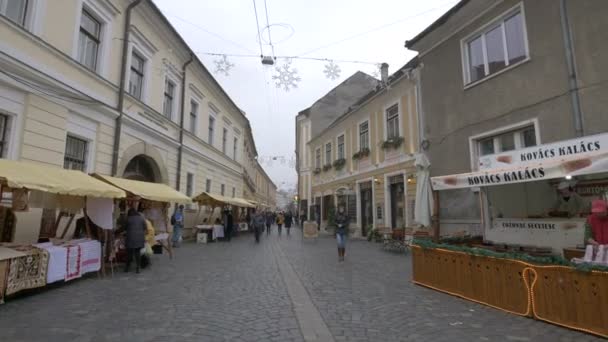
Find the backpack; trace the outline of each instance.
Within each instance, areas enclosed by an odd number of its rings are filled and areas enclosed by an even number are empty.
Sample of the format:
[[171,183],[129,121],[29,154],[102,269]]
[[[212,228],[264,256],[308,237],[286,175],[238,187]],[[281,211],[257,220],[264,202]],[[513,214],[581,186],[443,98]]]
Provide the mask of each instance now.
[[175,213],[171,216],[170,221],[171,225],[175,225],[176,223]]

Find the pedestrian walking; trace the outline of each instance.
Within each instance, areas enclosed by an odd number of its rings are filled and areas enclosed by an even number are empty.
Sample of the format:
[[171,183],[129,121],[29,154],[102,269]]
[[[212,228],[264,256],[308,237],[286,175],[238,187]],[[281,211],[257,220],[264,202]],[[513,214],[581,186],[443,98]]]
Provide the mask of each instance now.
[[184,217],[183,213],[184,205],[179,205],[179,206],[174,213],[171,218],[171,223],[173,226],[173,230],[172,243],[173,247],[179,247],[179,243],[181,238],[182,230],[184,223]]
[[270,235],[272,223],[274,222],[274,218],[273,214],[269,211],[267,211],[265,217],[266,215],[266,231],[267,235]]
[[290,235],[290,231],[293,221],[293,217],[290,211],[288,211],[285,215],[285,226],[287,233],[287,235]]
[[226,211],[225,230],[225,237],[227,241],[231,241],[231,238],[233,230],[233,223],[234,225],[233,219],[232,212],[229,210]]
[[280,212],[277,214],[276,221],[278,228],[278,234],[281,235],[282,229],[283,223],[284,225],[284,220],[285,220],[284,216],[282,212]]
[[144,217],[133,208],[128,211],[126,222],[126,229],[125,246],[127,250],[127,259],[125,267],[125,272],[129,272],[130,265],[133,258],[135,258],[136,268],[136,273],[140,273],[141,261],[141,250],[145,245],[145,236],[147,225]]
[[338,207],[338,212],[335,217],[337,246],[338,246],[339,261],[344,261],[345,257],[345,250],[346,238],[348,231],[348,225],[349,219],[345,212],[345,208],[342,206]]
[[266,218],[263,212],[259,211],[258,213],[254,213],[252,221],[255,237],[256,243],[259,243],[261,234],[264,229],[264,227],[266,223]]

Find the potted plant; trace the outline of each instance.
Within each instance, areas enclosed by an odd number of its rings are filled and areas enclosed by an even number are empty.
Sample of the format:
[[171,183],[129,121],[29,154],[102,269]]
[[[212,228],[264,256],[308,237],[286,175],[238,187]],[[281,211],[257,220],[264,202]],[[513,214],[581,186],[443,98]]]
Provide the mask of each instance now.
[[386,150],[387,149],[395,149],[401,146],[404,141],[404,138],[402,137],[395,137],[387,140],[382,143],[381,147]]
[[341,158],[334,161],[333,166],[336,170],[340,170],[341,169],[345,166],[346,162],[346,160],[345,158]]
[[325,172],[329,171],[332,167],[331,163],[323,166],[323,171]]
[[355,160],[357,160],[366,157],[370,154],[370,149],[368,148],[362,148],[362,149],[354,154],[352,158]]
[[318,167],[314,169],[313,172],[314,175],[317,175],[321,173],[321,168],[318,168]]

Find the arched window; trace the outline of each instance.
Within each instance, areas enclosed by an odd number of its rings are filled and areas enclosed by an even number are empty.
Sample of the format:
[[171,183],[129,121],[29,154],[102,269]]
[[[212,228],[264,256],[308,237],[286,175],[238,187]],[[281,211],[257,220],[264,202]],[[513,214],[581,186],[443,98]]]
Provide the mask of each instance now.
[[133,180],[151,182],[157,182],[161,180],[156,176],[160,174],[155,170],[158,170],[158,167],[154,161],[150,158],[144,155],[139,155],[131,159],[127,165],[123,176],[124,178]]

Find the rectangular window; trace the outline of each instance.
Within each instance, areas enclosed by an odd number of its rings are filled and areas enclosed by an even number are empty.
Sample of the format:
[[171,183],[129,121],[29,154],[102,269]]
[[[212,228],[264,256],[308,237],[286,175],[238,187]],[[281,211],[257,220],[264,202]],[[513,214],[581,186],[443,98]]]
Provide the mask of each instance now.
[[193,101],[191,101],[190,120],[190,131],[191,133],[196,134],[198,125],[198,103]]
[[332,161],[332,156],[331,158],[332,150],[332,145],[331,143],[327,143],[325,146],[325,165],[330,165]]
[[142,94],[144,75],[144,65],[145,59],[133,51],[131,61],[131,73],[129,81],[129,93],[134,97],[140,100],[142,99]]
[[399,108],[397,103],[386,110],[387,130],[387,139],[391,139],[399,137]]
[[5,158],[7,153],[8,133],[7,135],[8,131],[9,117],[6,115],[0,114],[0,158]]
[[233,159],[236,160],[237,160],[238,141],[238,138],[235,137],[233,141]]
[[21,26],[25,26],[26,18],[29,4],[29,0],[0,0],[0,14],[5,16],[12,21]]
[[527,127],[510,131],[482,139],[478,141],[479,154],[480,156],[500,153],[520,149],[537,145],[536,136],[536,131],[533,125]]
[[210,193],[211,191],[211,181],[212,180],[208,179],[207,178],[205,188],[205,192]]
[[225,194],[225,184],[221,184],[221,195],[224,196]]
[[227,142],[228,130],[225,128],[223,128],[222,139],[222,151],[225,155],[227,151]]
[[215,118],[211,116],[209,116],[209,120],[208,137],[208,143],[211,145],[213,145],[214,136],[214,132]]
[[232,196],[233,198],[236,197],[236,190],[233,186],[232,191]]
[[315,168],[320,168],[321,166],[321,150],[319,147],[315,152]]
[[369,149],[369,121],[360,124],[359,127],[359,147],[360,151],[364,149]]
[[78,61],[89,69],[95,71],[97,66],[97,58],[99,49],[101,25],[99,21],[94,18],[88,11],[84,10],[82,12],[79,35],[78,48]]
[[166,79],[165,82],[164,98],[163,107],[163,113],[168,119],[172,119],[173,113],[174,98],[175,88],[175,84],[171,81],[168,79]]
[[64,160],[64,168],[67,169],[85,171],[86,166],[87,146],[87,141],[67,135],[66,144]]
[[527,56],[526,38],[522,13],[518,11],[502,18],[479,34],[468,40],[465,44],[467,57],[467,83],[476,82],[509,66],[525,60]]
[[194,174],[192,173],[187,173],[186,191],[186,195],[189,197],[192,197],[193,195],[194,178]]
[[337,138],[337,159],[344,159],[345,157],[345,147],[344,145],[345,137],[346,136],[342,135]]

